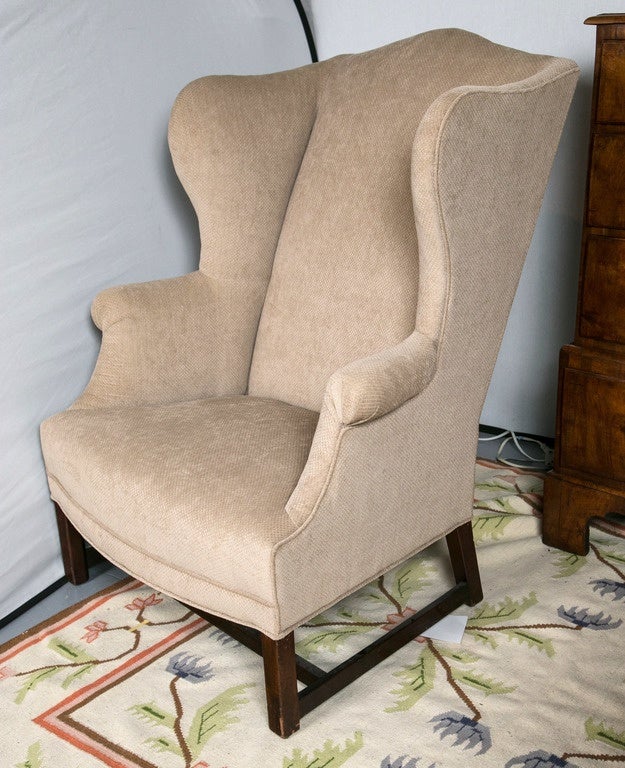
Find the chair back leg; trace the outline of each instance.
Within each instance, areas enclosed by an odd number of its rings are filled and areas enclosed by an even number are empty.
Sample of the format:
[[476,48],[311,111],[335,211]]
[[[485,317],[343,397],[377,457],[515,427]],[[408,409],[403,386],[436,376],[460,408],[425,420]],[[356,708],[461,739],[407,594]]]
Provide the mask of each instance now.
[[88,581],[89,577],[84,539],[68,519],[58,504],[54,502],[65,574],[70,583],[77,585]]
[[468,605],[473,606],[482,600],[483,594],[471,522],[469,521],[456,529],[446,536],[451,563],[456,583],[466,582],[468,586],[469,598]]

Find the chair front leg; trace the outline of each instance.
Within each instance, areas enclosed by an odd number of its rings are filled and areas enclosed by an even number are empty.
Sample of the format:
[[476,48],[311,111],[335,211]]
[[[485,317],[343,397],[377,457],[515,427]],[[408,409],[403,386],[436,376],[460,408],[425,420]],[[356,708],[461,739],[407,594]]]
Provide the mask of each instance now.
[[473,606],[482,600],[483,594],[471,522],[467,522],[448,534],[446,538],[451,562],[456,583],[467,582],[469,597],[468,605]]
[[296,661],[294,642],[294,633],[290,634],[277,641],[261,634],[269,728],[281,737],[286,738],[299,729],[300,723],[300,709],[297,686]]
[[89,578],[84,539],[68,519],[58,504],[54,501],[58,529],[65,574],[70,583],[77,585],[86,582]]

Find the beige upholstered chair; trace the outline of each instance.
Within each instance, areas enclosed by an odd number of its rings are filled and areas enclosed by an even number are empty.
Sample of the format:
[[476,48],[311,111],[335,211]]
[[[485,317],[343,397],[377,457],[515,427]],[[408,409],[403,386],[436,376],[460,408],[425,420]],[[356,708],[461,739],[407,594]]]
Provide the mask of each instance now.
[[[42,424],[42,441],[52,498],[56,503],[67,576],[75,583],[87,578],[83,538],[132,575],[210,616],[264,656],[270,727],[285,737],[299,727],[299,717],[449,611],[482,598],[470,524],[477,428],[484,397],[578,72],[574,62],[506,49],[462,30],[432,31],[365,54],[343,56],[293,71],[264,76],[202,78],[185,87],[173,107],[168,138],[176,169],[198,215],[202,246],[199,271],[182,277],[104,290],[93,302],[93,319],[103,332],[101,353],[89,385],[74,405]],[[360,657],[325,675],[294,655],[294,628],[441,537],[447,537],[457,585]],[[309,684],[298,696],[296,676]]]

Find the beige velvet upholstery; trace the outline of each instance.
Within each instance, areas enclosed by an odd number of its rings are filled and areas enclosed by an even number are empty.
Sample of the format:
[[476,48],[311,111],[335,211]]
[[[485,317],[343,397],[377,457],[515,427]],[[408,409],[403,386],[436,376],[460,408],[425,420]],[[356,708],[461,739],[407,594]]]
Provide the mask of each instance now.
[[92,317],[103,332],[102,351],[91,381],[76,404],[42,425],[42,441],[52,496],[79,532],[123,569],[191,605],[260,630],[275,640],[351,591],[470,520],[478,418],[578,73],[574,62],[515,51],[459,30],[438,30],[364,54],[344,56],[297,70],[263,77],[205,77],[184,88],[173,109],[169,137],[175,167],[198,214],[202,248],[199,271],[181,278],[110,289],[96,297]]

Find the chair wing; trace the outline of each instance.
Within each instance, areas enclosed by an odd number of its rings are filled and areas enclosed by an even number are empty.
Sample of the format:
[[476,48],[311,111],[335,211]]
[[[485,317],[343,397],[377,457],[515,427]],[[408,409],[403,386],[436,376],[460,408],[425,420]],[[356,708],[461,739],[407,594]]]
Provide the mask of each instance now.
[[109,289],[96,298],[92,311],[94,321],[103,332],[102,349],[90,384],[78,403],[80,407],[168,402],[211,396],[239,394],[246,392],[254,342],[275,252],[291,190],[305,152],[316,109],[319,72],[315,66],[261,76],[222,76],[201,78],[184,87],[174,104],[169,125],[169,144],[176,171],[197,213],[202,252],[198,272],[178,278]]

